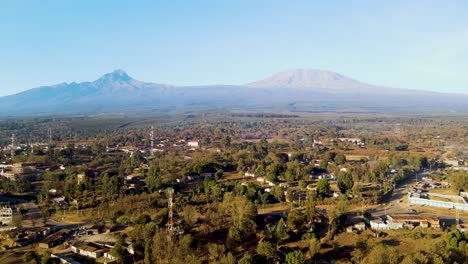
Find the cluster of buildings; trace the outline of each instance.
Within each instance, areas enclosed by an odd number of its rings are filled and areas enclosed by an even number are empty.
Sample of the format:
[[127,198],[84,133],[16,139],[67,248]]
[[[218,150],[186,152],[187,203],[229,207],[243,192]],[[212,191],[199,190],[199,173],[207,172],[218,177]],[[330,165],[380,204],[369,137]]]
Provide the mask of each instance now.
[[19,162],[21,163],[7,164],[1,164],[0,167],[0,176],[8,179],[12,181],[15,181],[19,176],[24,175],[30,175],[35,173],[39,170],[37,164],[32,162]]
[[[17,247],[22,247],[33,243],[37,243],[38,247],[44,249],[50,249],[62,245],[69,248],[69,250],[52,256],[60,259],[62,263],[82,263],[75,260],[76,256],[79,255],[96,260],[96,263],[115,263],[115,257],[110,253],[114,245],[112,242],[90,242],[83,240],[83,236],[87,237],[90,236],[99,235],[103,232],[111,232],[115,231],[115,228],[110,228],[106,229],[102,226],[97,226],[92,226],[82,227],[77,226],[70,228],[58,229],[54,227],[38,227],[26,229],[20,232],[15,236],[14,241]],[[127,250],[130,254],[134,254],[132,247],[128,245]]]

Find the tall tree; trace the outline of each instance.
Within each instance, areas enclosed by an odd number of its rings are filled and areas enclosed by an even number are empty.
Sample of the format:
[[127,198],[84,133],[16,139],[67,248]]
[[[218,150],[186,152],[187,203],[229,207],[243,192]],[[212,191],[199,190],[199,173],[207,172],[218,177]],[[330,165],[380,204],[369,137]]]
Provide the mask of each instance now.
[[352,172],[342,172],[338,175],[338,179],[337,182],[338,187],[342,193],[346,193],[346,191],[351,190],[354,184],[353,177],[351,173]]
[[321,198],[327,197],[329,195],[330,189],[330,185],[328,181],[329,180],[323,179],[319,179],[317,183],[317,196]]

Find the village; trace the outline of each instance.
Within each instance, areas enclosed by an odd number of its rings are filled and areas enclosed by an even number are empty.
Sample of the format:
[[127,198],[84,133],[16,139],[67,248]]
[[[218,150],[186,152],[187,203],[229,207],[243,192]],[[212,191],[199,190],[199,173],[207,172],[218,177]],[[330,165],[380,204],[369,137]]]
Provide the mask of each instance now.
[[[200,215],[193,220],[182,203],[195,203],[200,199],[216,202],[223,199],[223,190],[244,190],[244,196],[256,203],[258,212],[253,219],[259,231],[275,228],[282,217],[288,218],[287,228],[296,233],[298,228],[321,237],[331,230],[333,221],[334,235],[345,233],[361,234],[367,230],[379,235],[390,230],[424,228],[446,231],[453,227],[465,233],[468,209],[466,192],[453,192],[453,182],[445,176],[451,173],[463,173],[468,169],[462,156],[454,160],[416,156],[419,168],[392,164],[370,159],[369,149],[375,152],[375,147],[369,147],[361,137],[314,138],[309,144],[311,150],[323,154],[315,156],[307,156],[300,149],[275,142],[222,138],[215,144],[205,139],[157,137],[151,127],[141,141],[133,144],[106,143],[97,148],[94,142],[60,142],[17,144],[14,138],[3,149],[5,160],[0,166],[3,191],[1,195],[1,240],[3,251],[8,252],[23,248],[30,249],[65,263],[119,263],[124,259],[136,261],[141,258],[138,247],[129,235],[138,223],[157,222],[160,227],[178,237],[193,232],[188,226],[203,226],[204,216]],[[115,208],[122,200],[149,194],[154,196],[158,208],[149,210],[156,215],[136,218],[121,211],[111,220],[105,220],[105,207]],[[276,148],[275,159],[266,164],[248,162],[249,153],[242,148],[253,146],[259,151],[263,147]],[[289,219],[295,211],[308,215],[308,210],[315,211],[307,221],[300,216],[300,225]],[[165,154],[178,161],[174,168],[163,166]],[[237,155],[232,164],[226,164],[228,150]],[[330,216],[341,203],[346,204],[346,209]],[[236,153],[231,151],[235,145],[242,149]],[[37,193],[37,197],[15,193]],[[53,154],[54,160],[43,159]],[[98,156],[103,162],[95,162]],[[206,160],[208,156],[216,159]],[[199,198],[201,191],[205,196]],[[381,153],[389,152],[384,148]],[[299,139],[301,145],[305,139]]]

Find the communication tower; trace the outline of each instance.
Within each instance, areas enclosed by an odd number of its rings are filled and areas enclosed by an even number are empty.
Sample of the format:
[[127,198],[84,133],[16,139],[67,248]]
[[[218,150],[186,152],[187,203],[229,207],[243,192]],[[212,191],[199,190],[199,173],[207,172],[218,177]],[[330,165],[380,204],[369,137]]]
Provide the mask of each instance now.
[[48,143],[50,147],[52,143],[52,128],[50,128],[48,130],[49,142]]
[[12,134],[11,139],[11,151],[10,155],[11,153],[11,158],[13,158],[15,154],[15,134]]
[[174,190],[172,189],[167,189],[168,201],[168,223],[167,230],[169,231],[173,231],[173,196]]
[[150,148],[151,146],[150,152],[152,157],[154,153],[154,128],[155,127],[151,126],[150,138],[151,142],[150,144],[151,144]]

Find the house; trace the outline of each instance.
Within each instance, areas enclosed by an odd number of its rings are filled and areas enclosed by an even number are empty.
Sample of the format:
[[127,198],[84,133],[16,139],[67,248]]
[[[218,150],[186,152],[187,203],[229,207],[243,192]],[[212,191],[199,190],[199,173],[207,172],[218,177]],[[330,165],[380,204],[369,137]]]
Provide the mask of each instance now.
[[71,233],[71,230],[67,229],[63,229],[47,237],[41,241],[38,245],[41,248],[48,249],[57,246],[62,243],[68,238]]
[[64,196],[60,197],[54,198],[52,200],[54,204],[58,204],[60,206],[68,206],[68,203],[66,201]]
[[71,257],[64,254],[54,253],[56,254],[51,254],[51,257],[59,259],[61,263],[68,264],[80,264],[81,262],[76,261]]
[[333,192],[333,197],[335,197],[336,198],[341,196],[343,194],[340,192]]
[[85,179],[90,179],[93,184],[95,177],[99,174],[98,171],[92,170],[88,170],[84,172],[77,175],[77,181],[78,185],[83,182],[87,180]]
[[16,174],[11,171],[6,170],[2,169],[0,172],[0,176],[4,177],[11,181],[15,181],[17,176]]
[[416,227],[414,226],[429,227],[440,228],[440,219],[436,217],[430,216],[426,216],[411,214],[395,214],[391,215],[388,215],[388,221],[392,223],[400,223],[404,225],[405,226]]
[[12,169],[13,173],[18,174],[27,174],[34,173],[36,170],[36,163],[28,162],[22,162],[18,163],[14,163]]
[[71,245],[70,248],[72,252],[88,257],[95,259],[102,257],[105,257],[109,259],[113,260],[116,258],[110,254],[110,248],[105,246],[90,242],[78,242]]
[[75,243],[70,246],[70,249],[75,253],[92,258],[96,259],[104,256],[104,248],[96,244],[90,242],[86,242],[84,243]]
[[374,218],[369,221],[369,222],[371,229],[378,230],[383,230],[396,229],[403,228],[403,224],[401,223],[390,223],[386,222],[379,218]]
[[188,141],[187,144],[188,147],[197,148],[201,147],[200,146],[200,145],[199,141]]
[[96,225],[94,225],[88,228],[87,229],[87,234],[92,235],[96,235],[102,233],[103,233],[104,227],[102,226]]
[[363,222],[359,222],[361,223],[356,223],[354,226],[355,229],[359,231],[365,231],[366,227],[365,223]]
[[10,203],[5,203],[0,210],[0,222],[3,224],[8,224],[12,222],[13,220],[13,214],[14,212],[12,208],[9,204]]
[[256,177],[259,175],[257,173],[247,172],[245,172],[244,176],[247,177]]
[[357,223],[351,226],[349,226],[346,228],[346,232],[350,233],[352,232],[356,232],[354,231],[360,232],[365,231],[366,227],[366,226],[364,222],[360,222],[358,223]]

